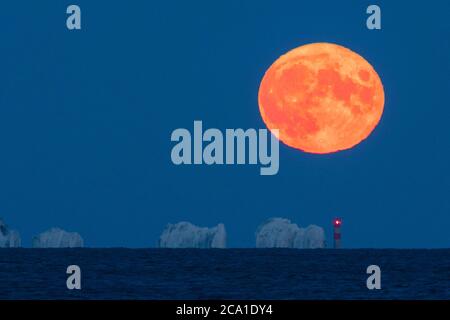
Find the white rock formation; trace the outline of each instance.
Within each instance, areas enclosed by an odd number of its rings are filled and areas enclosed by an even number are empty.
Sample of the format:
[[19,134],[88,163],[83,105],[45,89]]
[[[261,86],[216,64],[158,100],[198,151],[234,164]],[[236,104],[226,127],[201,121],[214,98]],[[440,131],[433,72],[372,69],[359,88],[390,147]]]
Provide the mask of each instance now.
[[0,219],[0,248],[13,248],[20,247],[21,245],[21,239],[19,233],[13,230],[9,230],[8,226]]
[[315,225],[310,225],[305,229],[299,228],[297,224],[293,224],[290,220],[281,218],[274,218],[270,219],[259,227],[256,233],[256,248],[297,248],[301,249],[306,248],[323,248],[325,243],[324,229]]
[[49,230],[38,235],[33,238],[33,248],[70,248],[83,247],[84,243],[82,237],[77,233],[67,232],[61,229],[57,228],[53,228]]
[[159,243],[159,247],[164,248],[226,248],[226,233],[224,225],[220,224],[212,228],[204,228],[196,226],[188,222],[180,222],[176,224],[168,224],[160,237]]
[[304,231],[304,242],[303,247],[306,248],[316,249],[317,248],[324,248],[325,240],[325,238],[324,229],[316,225],[309,225]]

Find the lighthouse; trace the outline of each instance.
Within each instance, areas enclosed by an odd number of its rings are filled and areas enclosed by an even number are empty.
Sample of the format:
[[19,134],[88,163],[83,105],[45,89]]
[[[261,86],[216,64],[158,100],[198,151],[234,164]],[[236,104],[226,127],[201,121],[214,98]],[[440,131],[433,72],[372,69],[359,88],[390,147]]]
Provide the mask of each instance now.
[[341,248],[341,231],[342,219],[340,218],[336,218],[333,220],[334,238],[334,248],[337,249]]

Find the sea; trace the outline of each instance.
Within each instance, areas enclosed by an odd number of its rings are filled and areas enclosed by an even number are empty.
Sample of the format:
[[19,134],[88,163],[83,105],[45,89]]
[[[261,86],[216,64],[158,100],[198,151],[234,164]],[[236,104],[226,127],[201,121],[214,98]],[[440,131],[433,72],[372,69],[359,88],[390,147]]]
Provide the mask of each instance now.
[[[67,300],[75,299],[86,300],[128,300],[132,299],[161,300],[231,299],[236,300],[311,300],[384,299],[405,300],[428,299],[450,300],[450,250],[427,250],[329,249],[309,250],[287,249],[77,249],[22,249],[0,249],[0,299]],[[69,265],[79,265],[81,290],[69,290],[66,283],[71,274],[66,273]],[[367,273],[367,268],[372,265],[379,267],[381,289],[367,289],[367,279],[372,275]]]

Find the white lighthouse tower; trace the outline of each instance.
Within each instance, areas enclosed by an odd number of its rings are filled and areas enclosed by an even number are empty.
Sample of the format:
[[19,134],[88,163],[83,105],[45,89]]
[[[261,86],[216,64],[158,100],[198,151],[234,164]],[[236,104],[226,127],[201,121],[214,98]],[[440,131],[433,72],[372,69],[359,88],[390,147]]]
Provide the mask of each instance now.
[[340,218],[335,218],[333,221],[334,234],[333,239],[334,237],[334,248],[337,249],[341,248],[341,231],[342,219]]

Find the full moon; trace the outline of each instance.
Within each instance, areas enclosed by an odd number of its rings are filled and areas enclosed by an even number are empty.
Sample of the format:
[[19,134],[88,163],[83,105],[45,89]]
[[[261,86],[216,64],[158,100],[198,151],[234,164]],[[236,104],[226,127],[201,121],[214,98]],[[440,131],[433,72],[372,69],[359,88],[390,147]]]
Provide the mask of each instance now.
[[[335,152],[351,148],[367,138],[379,122],[383,112],[384,104],[384,92],[382,83],[376,71],[365,59],[358,54],[344,47],[329,43],[314,43],[301,46],[290,51],[275,61],[266,72],[261,82],[258,97],[259,107],[264,123],[282,142],[289,146],[310,153],[322,154]],[[273,131],[278,128],[278,133]]]

